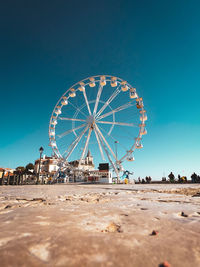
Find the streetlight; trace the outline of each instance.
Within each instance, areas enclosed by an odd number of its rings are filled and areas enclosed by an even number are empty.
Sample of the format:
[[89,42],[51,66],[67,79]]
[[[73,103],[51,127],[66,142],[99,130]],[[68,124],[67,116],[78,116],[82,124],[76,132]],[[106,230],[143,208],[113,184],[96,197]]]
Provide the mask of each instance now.
[[[118,162],[117,156],[118,158],[117,151],[117,144],[120,142],[116,140],[114,143],[115,143],[115,147],[116,157],[116,162],[117,168],[118,170],[118,164],[117,166]],[[119,183],[119,179],[117,175],[117,183]]]
[[115,145],[116,155],[116,159],[117,157],[117,145],[119,142],[120,141],[115,141]]
[[[41,161],[41,157],[44,150],[43,147],[39,147],[41,148],[39,150],[40,154],[39,167],[37,181],[37,185],[39,183],[40,171]],[[43,181],[42,182],[43,184]]]

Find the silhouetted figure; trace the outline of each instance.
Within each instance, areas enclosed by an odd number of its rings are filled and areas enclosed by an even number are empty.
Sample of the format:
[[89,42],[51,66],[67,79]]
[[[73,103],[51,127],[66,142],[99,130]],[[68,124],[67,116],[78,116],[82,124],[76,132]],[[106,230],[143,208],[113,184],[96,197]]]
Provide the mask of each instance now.
[[141,178],[139,176],[138,181],[140,184],[141,182]]
[[178,182],[181,182],[181,177],[179,173],[178,178]]
[[200,176],[197,176],[197,174],[195,172],[191,175],[192,183],[197,183],[198,181],[198,177]]
[[151,181],[151,177],[149,176],[150,177],[147,176],[145,177],[146,183],[150,183]]
[[173,173],[171,172],[168,176],[171,183],[173,183],[175,181],[175,177]]
[[142,178],[142,184],[146,183],[145,182],[144,178],[143,180]]

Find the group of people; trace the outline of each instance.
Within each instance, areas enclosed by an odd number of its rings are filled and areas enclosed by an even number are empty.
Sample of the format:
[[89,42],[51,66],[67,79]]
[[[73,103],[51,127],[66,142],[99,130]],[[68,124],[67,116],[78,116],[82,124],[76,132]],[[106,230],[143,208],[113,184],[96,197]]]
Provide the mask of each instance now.
[[[194,183],[199,183],[200,181],[200,176],[198,175],[194,172],[191,176],[191,182]],[[186,176],[182,176],[178,175],[178,182],[183,183],[183,182],[187,182],[187,178]],[[174,175],[172,172],[167,176],[169,177],[169,181],[171,182],[175,182],[175,180],[176,180]]]
[[198,175],[194,172],[191,176],[192,183],[200,183],[200,175]]
[[142,178],[142,181],[140,177],[138,178],[138,182],[143,184],[144,183],[151,183],[152,179],[150,176],[146,176],[144,180],[144,178]]
[[[179,174],[177,179],[176,179],[174,174],[171,172],[168,176],[169,180],[168,181],[172,183],[175,182],[184,183],[188,181],[186,176],[182,176]],[[194,172],[191,176],[191,182],[194,183],[200,183],[200,175],[198,175]],[[141,184],[147,183],[151,183],[152,179],[150,176],[146,176],[146,177],[141,179],[139,176],[138,181],[138,183],[143,183]],[[166,182],[167,180],[164,176],[162,179],[163,182]]]

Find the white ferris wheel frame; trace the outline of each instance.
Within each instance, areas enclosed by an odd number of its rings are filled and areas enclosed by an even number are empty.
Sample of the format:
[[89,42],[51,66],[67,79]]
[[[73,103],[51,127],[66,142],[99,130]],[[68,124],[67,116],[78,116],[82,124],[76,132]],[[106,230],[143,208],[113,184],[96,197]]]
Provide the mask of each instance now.
[[[68,89],[61,97],[56,104],[51,115],[49,126],[49,133],[50,145],[57,158],[63,159],[66,163],[85,133],[88,131],[87,137],[84,146],[79,163],[81,163],[86,153],[89,143],[91,132],[94,131],[102,159],[105,160],[104,153],[105,152],[118,178],[119,169],[122,167],[122,162],[131,155],[132,155],[135,149],[142,148],[141,140],[143,135],[147,133],[145,127],[145,122],[147,119],[146,111],[144,110],[143,101],[138,95],[135,88],[134,88],[127,82],[120,78],[108,75],[99,75],[95,76],[89,77],[78,82]],[[115,125],[122,126],[135,127],[139,127],[138,135],[129,150],[119,159],[112,149],[99,127],[98,124],[110,125],[110,129],[107,135],[112,137],[111,133]],[[58,119],[63,120],[72,121],[72,129],[71,129],[57,136],[61,138],[66,135],[73,132],[76,138],[62,155],[57,147],[55,130]],[[140,103],[139,110],[141,123],[137,124],[121,122],[117,122],[115,119],[115,113],[119,112],[136,104]],[[130,99],[132,91],[134,93],[134,97],[127,103],[113,109],[110,104],[120,92],[126,91],[130,90]],[[75,93],[75,97],[77,91],[82,91],[83,95],[85,101],[81,107],[76,106],[70,102],[70,93]],[[116,88],[109,98],[105,101],[100,100],[103,89],[107,82],[112,83]],[[63,107],[66,103],[73,106],[76,110],[72,118],[60,117],[59,116]],[[99,84],[96,100],[88,101],[86,90],[87,86],[93,87]],[[84,114],[81,110],[87,105],[88,115]],[[82,113],[86,118],[85,120],[77,118],[79,113]],[[103,120],[110,115],[112,115],[112,121]],[[110,111],[103,114],[101,113],[109,106]],[[76,120],[83,123],[77,127],[75,127]],[[91,103],[95,103],[94,109],[92,112],[90,106]],[[99,111],[98,106],[99,103],[104,104]],[[79,135],[75,132],[80,129],[83,129]],[[134,99],[136,99],[136,103],[133,103]],[[135,160],[132,156],[130,160]],[[112,160],[112,156],[115,161]]]

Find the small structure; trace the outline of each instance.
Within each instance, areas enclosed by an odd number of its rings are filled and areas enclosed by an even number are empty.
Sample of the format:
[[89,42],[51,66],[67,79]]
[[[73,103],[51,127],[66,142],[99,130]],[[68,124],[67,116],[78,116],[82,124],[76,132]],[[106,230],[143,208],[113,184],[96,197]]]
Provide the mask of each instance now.
[[86,178],[87,182],[105,183],[112,183],[112,173],[109,169],[109,164],[107,163],[100,163],[98,169],[99,170],[91,170],[87,173],[86,174]]
[[69,164],[76,168],[82,169],[84,171],[89,171],[94,170],[93,155],[92,157],[91,153],[89,149],[88,152],[84,160],[83,158],[80,162],[80,160],[76,160],[69,162]]
[[4,184],[8,185],[10,184],[10,180],[13,180],[13,177],[15,169],[8,168],[4,168],[0,167],[0,185],[4,185]]
[[[54,175],[58,169],[59,168],[57,164],[58,162],[56,157],[49,157],[45,155],[41,158],[40,171],[40,176],[39,178],[41,181],[42,177],[43,177],[46,183],[47,182],[46,180],[50,177]],[[34,171],[37,175],[39,171],[39,163],[40,159],[35,160]]]
[[102,171],[98,170],[92,170],[90,171],[89,171],[86,177],[87,177],[87,182],[106,183],[112,183],[112,172],[109,170]]

